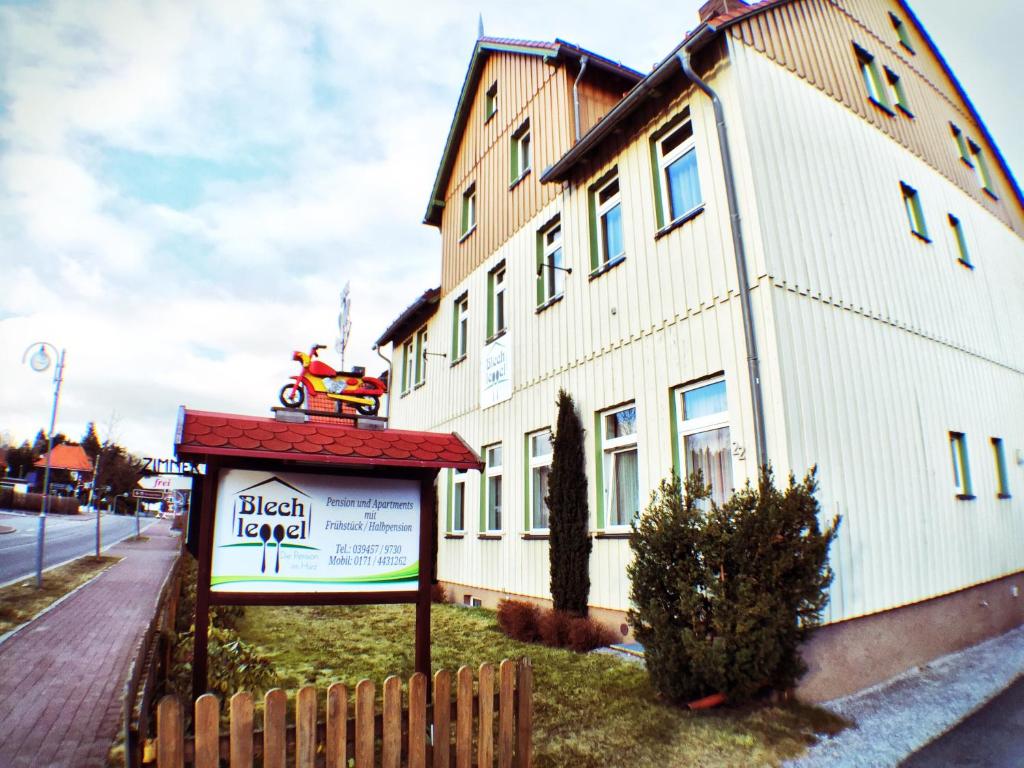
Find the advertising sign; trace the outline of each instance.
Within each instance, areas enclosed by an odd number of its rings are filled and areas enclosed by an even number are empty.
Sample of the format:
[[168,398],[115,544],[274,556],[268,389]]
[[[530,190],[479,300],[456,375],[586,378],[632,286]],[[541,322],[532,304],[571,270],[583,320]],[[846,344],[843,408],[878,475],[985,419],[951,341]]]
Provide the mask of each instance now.
[[352,592],[415,591],[419,585],[420,485],[416,480],[331,476],[285,472],[228,469],[220,472],[214,521],[211,590],[215,592]]
[[511,350],[506,334],[486,345],[483,350],[481,369],[481,384],[480,407],[484,409],[511,398],[512,394],[512,373]]

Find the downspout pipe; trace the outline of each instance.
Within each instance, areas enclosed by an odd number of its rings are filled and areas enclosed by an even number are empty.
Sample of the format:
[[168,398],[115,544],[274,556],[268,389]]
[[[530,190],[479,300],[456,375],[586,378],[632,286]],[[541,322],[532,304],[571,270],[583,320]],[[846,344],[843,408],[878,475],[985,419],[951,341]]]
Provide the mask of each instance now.
[[587,68],[589,57],[585,55],[580,58],[581,66],[577,76],[574,81],[573,86],[574,119],[575,135],[575,141],[578,142],[581,135],[580,110],[580,106],[577,86],[584,74]]
[[387,364],[388,372],[388,381],[387,404],[385,412],[385,418],[390,422],[391,390],[393,385],[392,378],[392,361],[384,356],[380,350],[379,345],[374,344],[373,351]]
[[676,54],[685,76],[712,100],[724,173],[733,246],[739,285],[742,316],[753,411],[757,462],[759,469],[768,462],[765,431],[763,402],[757,345],[753,322],[748,273],[733,166],[728,138],[724,111],[718,94],[696,74],[691,65],[690,50],[693,45],[699,42],[700,34]]

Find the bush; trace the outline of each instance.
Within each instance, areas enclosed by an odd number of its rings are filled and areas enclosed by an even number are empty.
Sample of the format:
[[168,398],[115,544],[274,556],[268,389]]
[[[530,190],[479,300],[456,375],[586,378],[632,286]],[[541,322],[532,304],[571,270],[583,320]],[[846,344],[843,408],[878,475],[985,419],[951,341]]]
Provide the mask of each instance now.
[[539,623],[541,610],[537,605],[528,602],[512,600],[503,600],[498,604],[497,619],[499,626],[505,634],[514,639],[524,642],[535,642],[540,638]]
[[643,516],[634,523],[630,544],[635,558],[626,570],[631,582],[629,620],[643,648],[652,683],[670,700],[683,702],[721,691],[734,701],[748,699],[767,689],[785,689],[793,686],[805,670],[798,647],[819,623],[832,575],[827,563],[828,550],[839,524],[838,516],[824,532],[819,529],[814,468],[798,485],[792,475],[784,492],[774,487],[771,469],[763,467],[756,489],[748,484],[720,506],[710,501],[710,491],[699,472],[688,478],[682,489],[678,477],[662,481]]
[[608,646],[615,642],[617,638],[610,629],[590,617],[573,617],[569,625],[567,646],[572,650],[579,652],[588,652],[597,648]]
[[570,628],[575,615],[568,612],[548,609],[542,612],[538,622],[538,629],[541,642],[548,646],[562,648],[568,647]]
[[447,592],[443,585],[439,583],[434,583],[431,587],[431,602],[437,604],[446,604],[450,603]]
[[[44,495],[37,493],[19,493],[10,488],[0,488],[0,509],[12,509],[35,512],[41,512],[43,504]],[[79,503],[77,499],[72,497],[61,497],[50,494],[49,499],[48,512],[55,514],[79,514]]]

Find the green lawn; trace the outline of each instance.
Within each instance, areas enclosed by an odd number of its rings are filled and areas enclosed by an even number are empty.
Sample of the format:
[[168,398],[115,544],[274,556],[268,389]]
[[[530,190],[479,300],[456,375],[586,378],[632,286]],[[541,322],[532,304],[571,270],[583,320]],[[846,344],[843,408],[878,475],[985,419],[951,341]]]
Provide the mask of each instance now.
[[[535,755],[538,768],[607,768],[615,766],[666,768],[677,766],[771,766],[798,754],[821,732],[835,732],[846,725],[823,710],[795,705],[734,708],[695,714],[660,702],[650,685],[644,667],[601,654],[581,654],[513,641],[499,631],[492,611],[435,604],[432,615],[433,668],[451,668],[529,655],[535,669]],[[248,608],[238,630],[242,639],[255,645],[275,664],[279,686],[293,690],[310,682],[323,689],[337,680],[352,686],[363,677],[380,684],[391,673],[407,678],[413,671],[414,612],[412,606],[367,606],[363,607],[330,607]]]

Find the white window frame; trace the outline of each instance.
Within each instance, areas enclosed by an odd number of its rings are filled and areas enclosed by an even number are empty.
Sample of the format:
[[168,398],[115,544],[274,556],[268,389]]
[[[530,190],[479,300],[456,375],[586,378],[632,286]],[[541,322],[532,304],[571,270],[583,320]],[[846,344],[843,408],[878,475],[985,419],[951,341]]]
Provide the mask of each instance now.
[[455,347],[452,351],[453,355],[453,363],[466,357],[468,349],[468,295],[464,295],[455,302]]
[[490,339],[498,337],[507,330],[507,306],[505,301],[506,281],[506,274],[507,268],[504,264],[492,271],[490,282],[491,299],[490,308],[492,314],[490,318],[491,328]]
[[512,168],[511,173],[513,185],[530,172],[532,164],[532,139],[530,122],[528,118],[511,136],[511,164]]
[[[503,448],[501,442],[484,447],[485,467],[483,480],[484,484],[485,507],[484,528],[486,533],[498,533],[503,531],[503,505],[505,494],[503,478]],[[492,521],[492,479],[496,479],[498,483],[500,499],[501,503],[495,505],[496,509]],[[496,450],[500,464],[492,464],[492,458]],[[493,521],[497,525],[492,525]]]
[[[565,275],[564,268],[564,253],[561,222],[559,217],[541,232],[542,252],[542,304],[549,302],[559,296],[564,295]],[[549,238],[557,229],[557,238],[549,242]]]
[[868,99],[886,111],[891,113],[892,109],[887,99],[886,82],[879,67],[878,61],[874,55],[855,44],[854,47]]
[[403,345],[402,390],[402,394],[408,393],[412,388],[415,361],[414,344],[414,340],[411,336]]
[[415,352],[416,358],[415,362],[413,387],[419,387],[426,383],[427,345],[427,326],[423,325],[415,334]]
[[462,225],[462,230],[461,237],[465,238],[475,230],[477,223],[477,194],[476,185],[474,181],[466,190],[463,194]]
[[968,148],[971,155],[972,163],[976,173],[981,189],[995,198],[996,196],[993,178],[986,159],[980,146],[969,139],[967,139]]
[[[621,193],[621,186],[619,186],[619,177],[617,174],[594,191],[595,214],[597,219],[598,261],[597,268],[601,269],[613,261],[617,261],[625,257],[625,243],[622,228]],[[606,216],[616,207],[620,208],[619,215],[619,236],[623,243],[623,251],[617,254],[607,254]],[[614,184],[618,186],[614,194],[602,204],[601,200],[602,193]]]
[[[466,507],[466,480],[468,476],[468,471],[464,469],[452,469],[452,507],[451,532],[456,533],[465,533]],[[456,525],[456,515],[459,510],[456,505],[456,499],[460,497],[457,493],[457,489],[461,490],[461,518],[460,525]]]
[[[703,194],[700,183],[699,165],[697,165],[698,191],[700,191],[699,200],[687,210],[673,216],[671,192],[671,187],[668,176],[669,167],[677,161],[692,152],[696,151],[695,132],[691,116],[688,116],[673,125],[662,135],[656,139],[656,150],[658,161],[658,170],[664,226],[666,227],[685,219],[704,205]],[[684,130],[688,125],[691,135],[667,153],[663,151],[664,144],[678,132]]]
[[951,431],[948,434],[952,462],[954,490],[958,498],[967,499],[973,498],[966,433]]
[[[536,494],[536,487],[539,477],[539,470],[546,467],[550,470],[553,457],[553,442],[550,428],[540,430],[526,434],[528,463],[527,467],[529,496],[528,502],[529,512],[529,530],[536,532],[545,532],[549,531],[550,515],[546,502],[547,488],[541,498],[542,511],[547,515],[548,525],[537,525],[537,510],[534,505]],[[551,449],[547,454],[536,455],[534,448],[534,439],[547,435]]]
[[883,67],[884,77],[888,90],[891,102],[909,117],[913,117],[900,76],[890,68]]
[[908,223],[911,233],[927,242],[931,242],[919,194],[917,190],[901,180],[900,185]]
[[[728,405],[725,410],[694,419],[685,419],[685,393],[726,381],[723,375],[679,387],[674,392],[677,421],[677,449],[680,463],[679,474],[684,481],[688,473],[687,465],[686,437],[725,428],[729,429],[730,437],[730,471],[734,487],[722,489],[722,500],[726,499],[734,489],[737,476],[736,467],[732,465],[733,455],[731,448],[732,430]],[[704,477],[705,484],[710,484],[711,478]],[[728,400],[728,387],[726,383],[726,397]]]
[[498,93],[498,82],[495,80],[485,93],[485,122],[491,119],[498,110],[498,105],[497,101]]
[[[615,482],[615,455],[632,451],[636,453],[637,459],[636,465],[638,489],[639,489],[640,469],[638,440],[639,430],[639,421],[636,403],[632,402],[603,411],[600,420],[602,457],[603,465],[605,524],[606,529],[628,529],[632,521],[617,522],[613,521],[617,488]],[[632,434],[618,437],[608,437],[608,417],[631,409],[637,412],[635,419],[636,428]],[[640,495],[638,490],[638,508],[635,514],[639,514]]]

